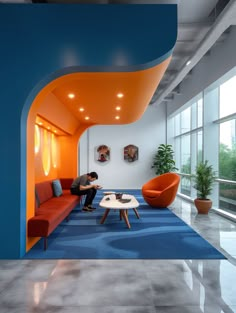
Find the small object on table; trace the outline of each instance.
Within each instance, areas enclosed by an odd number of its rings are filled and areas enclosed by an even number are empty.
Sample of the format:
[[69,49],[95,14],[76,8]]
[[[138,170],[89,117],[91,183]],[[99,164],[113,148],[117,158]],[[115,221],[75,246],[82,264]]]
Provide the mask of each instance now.
[[131,199],[119,199],[118,201],[122,203],[127,203],[131,201]]
[[118,200],[122,199],[123,194],[121,193],[115,193],[116,199]]

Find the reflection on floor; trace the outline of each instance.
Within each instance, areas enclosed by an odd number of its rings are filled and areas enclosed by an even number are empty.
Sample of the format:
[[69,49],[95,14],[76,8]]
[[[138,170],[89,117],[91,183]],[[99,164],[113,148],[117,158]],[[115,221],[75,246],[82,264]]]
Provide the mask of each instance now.
[[226,256],[229,260],[94,260],[0,260],[0,313],[39,313],[43,312],[74,313],[160,313],[164,312],[171,313],[231,313],[236,311],[236,224],[221,217],[212,212],[207,216],[197,215],[195,208],[190,204],[181,199],[177,198],[171,208],[176,214],[191,226]]

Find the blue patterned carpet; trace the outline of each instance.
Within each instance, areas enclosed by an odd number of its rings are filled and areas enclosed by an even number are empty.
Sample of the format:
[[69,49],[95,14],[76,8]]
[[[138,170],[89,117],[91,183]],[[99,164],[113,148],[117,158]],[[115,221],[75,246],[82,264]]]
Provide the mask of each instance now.
[[138,209],[141,219],[137,219],[133,211],[129,210],[129,219],[132,229],[128,229],[124,221],[119,219],[119,213],[112,210],[103,225],[99,224],[104,211],[104,209],[97,206],[103,195],[102,191],[98,192],[95,203],[97,210],[92,213],[82,212],[80,207],[77,208],[71,213],[69,222],[64,222],[52,233],[48,239],[48,248],[45,252],[43,249],[43,241],[41,240],[25,255],[24,259],[225,259],[225,257],[184,222],[168,209],[153,209],[145,203],[141,195],[140,190],[127,190],[124,192],[135,195],[140,204]]

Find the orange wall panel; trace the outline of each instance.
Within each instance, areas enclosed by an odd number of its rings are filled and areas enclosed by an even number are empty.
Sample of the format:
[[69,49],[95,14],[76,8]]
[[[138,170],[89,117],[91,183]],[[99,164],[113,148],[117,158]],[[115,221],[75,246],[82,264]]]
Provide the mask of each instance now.
[[[39,150],[35,155],[35,183],[56,178],[58,177],[58,170],[59,160],[58,160],[56,169],[53,165],[52,150],[51,152],[52,147],[52,143],[51,139],[52,133],[47,131],[47,130],[40,128],[39,127],[40,133],[40,143]],[[49,150],[50,165],[50,169],[48,175],[45,174],[43,163],[44,149],[45,149],[44,134],[46,132],[47,132],[49,139],[49,146],[50,152]],[[57,147],[59,153],[59,144],[57,141]]]

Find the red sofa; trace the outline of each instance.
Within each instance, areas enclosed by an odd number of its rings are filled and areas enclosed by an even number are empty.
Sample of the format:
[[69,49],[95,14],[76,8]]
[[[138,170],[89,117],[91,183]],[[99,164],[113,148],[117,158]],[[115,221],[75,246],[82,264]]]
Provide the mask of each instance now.
[[69,220],[69,215],[70,213],[80,201],[80,197],[70,193],[70,187],[73,181],[73,178],[64,178],[60,180],[63,193],[61,196],[55,198],[52,185],[52,180],[39,183],[35,185],[36,202],[35,209],[35,216],[28,220],[28,237],[44,237],[44,250],[48,249],[47,248],[47,238],[61,222],[65,219]]

